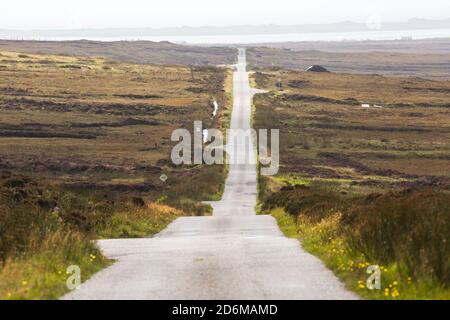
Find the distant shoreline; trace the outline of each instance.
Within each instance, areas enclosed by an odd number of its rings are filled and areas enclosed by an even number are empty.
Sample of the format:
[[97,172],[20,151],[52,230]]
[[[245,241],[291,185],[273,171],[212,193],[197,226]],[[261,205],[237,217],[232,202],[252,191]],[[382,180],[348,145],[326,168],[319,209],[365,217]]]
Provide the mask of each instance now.
[[192,28],[188,27],[160,29],[96,29],[62,30],[0,30],[0,39],[7,40],[61,41],[72,41],[85,40],[111,42],[116,41],[152,41],[156,42],[167,41],[179,44],[198,44],[202,45],[221,44],[247,44],[315,41],[371,41],[404,40],[415,40],[439,38],[450,38],[450,21],[445,20],[439,24],[384,24],[378,29],[355,23],[344,23],[329,25],[278,26],[247,26],[225,27],[206,27]]
[[352,42],[375,41],[401,41],[450,38],[450,29],[444,30],[424,30],[394,31],[384,32],[378,31],[358,32],[324,33],[286,34],[261,34],[239,35],[201,36],[160,36],[140,37],[136,36],[126,37],[28,37],[20,37],[22,38],[0,36],[0,40],[23,41],[52,41],[56,42],[67,41],[97,41],[106,42],[129,41],[143,41],[162,42],[166,41],[178,44],[203,45],[216,45],[261,44],[295,42]]

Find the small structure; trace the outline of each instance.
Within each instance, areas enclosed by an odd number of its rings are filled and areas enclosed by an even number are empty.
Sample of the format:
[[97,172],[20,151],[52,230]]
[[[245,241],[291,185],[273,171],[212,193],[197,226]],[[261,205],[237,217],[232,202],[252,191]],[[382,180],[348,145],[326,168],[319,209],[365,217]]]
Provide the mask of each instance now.
[[276,85],[276,87],[280,90],[282,90],[283,86],[282,85],[282,80],[280,79],[278,79]]
[[306,69],[307,72],[330,72],[325,68],[323,67],[318,65],[313,65]]

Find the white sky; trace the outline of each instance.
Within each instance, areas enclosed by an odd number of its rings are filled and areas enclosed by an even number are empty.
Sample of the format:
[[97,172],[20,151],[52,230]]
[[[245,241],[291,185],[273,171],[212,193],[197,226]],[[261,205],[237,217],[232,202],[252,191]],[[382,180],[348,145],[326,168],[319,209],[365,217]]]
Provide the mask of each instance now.
[[2,0],[0,7],[0,29],[54,29],[148,27],[197,26],[212,25],[217,26],[247,24],[279,24],[330,23],[348,20],[360,22],[366,22],[370,17],[379,16],[382,21],[403,21],[413,17],[437,19],[450,18],[450,0],[444,0],[291,0],[138,0],[75,0]]

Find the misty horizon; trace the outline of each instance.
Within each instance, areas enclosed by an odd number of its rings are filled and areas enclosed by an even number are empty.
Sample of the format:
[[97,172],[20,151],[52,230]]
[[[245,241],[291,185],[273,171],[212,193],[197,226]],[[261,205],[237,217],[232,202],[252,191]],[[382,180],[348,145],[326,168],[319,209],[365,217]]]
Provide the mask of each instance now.
[[317,0],[313,2],[302,3],[292,0],[279,0],[275,3],[271,0],[261,0],[256,3],[249,1],[230,0],[226,2],[213,2],[206,0],[185,1],[179,0],[168,0],[156,3],[140,0],[133,0],[112,2],[104,0],[92,1],[85,0],[73,1],[66,1],[56,4],[49,0],[36,1],[25,0],[3,3],[0,15],[0,29],[19,30],[68,30],[124,28],[153,28],[151,29],[190,27],[224,27],[244,25],[287,25],[336,23],[350,21],[361,23],[376,20],[382,23],[403,22],[416,18],[437,20],[450,18],[450,2],[443,0],[430,0],[425,3],[417,0],[408,1],[404,0],[395,1],[383,0],[368,1],[348,0],[337,1],[327,0]]
[[[349,20],[340,21],[325,23],[298,23],[294,24],[272,23],[247,24],[209,25],[200,25],[196,26],[186,25],[177,25],[162,27],[143,26],[141,27],[91,27],[73,28],[71,29],[65,28],[4,28],[0,27],[0,30],[7,31],[66,31],[68,32],[73,31],[106,30],[150,30],[159,31],[163,30],[192,29],[204,29],[208,28],[217,29],[242,28],[281,27],[282,28],[306,26],[310,27],[321,26],[350,25],[367,25],[371,22],[364,22]],[[442,19],[432,19],[420,17],[414,17],[404,20],[379,21],[380,27],[379,29],[383,29],[384,26],[418,23],[432,23],[441,22],[445,23],[450,22],[450,16]]]

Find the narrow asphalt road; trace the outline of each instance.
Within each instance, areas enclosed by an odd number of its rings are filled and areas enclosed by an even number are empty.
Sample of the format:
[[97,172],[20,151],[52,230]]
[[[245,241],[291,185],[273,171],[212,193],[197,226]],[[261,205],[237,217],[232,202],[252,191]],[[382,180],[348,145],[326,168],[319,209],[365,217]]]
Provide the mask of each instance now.
[[[165,230],[152,238],[135,239],[102,240],[97,243],[107,257],[118,260],[113,265],[95,275],[78,289],[66,295],[62,299],[357,299],[356,295],[346,290],[336,277],[316,258],[302,250],[297,240],[287,238],[280,232],[274,217],[255,214],[256,197],[256,167],[254,161],[247,161],[252,164],[231,165],[222,201],[211,203],[215,213],[210,217],[185,217],[177,219]],[[251,99],[256,90],[250,88],[246,68],[245,50],[239,50],[239,58],[234,78],[234,108],[232,113],[231,128],[250,129],[251,107]],[[255,156],[251,153],[250,160]],[[243,149],[238,145],[237,150]]]

